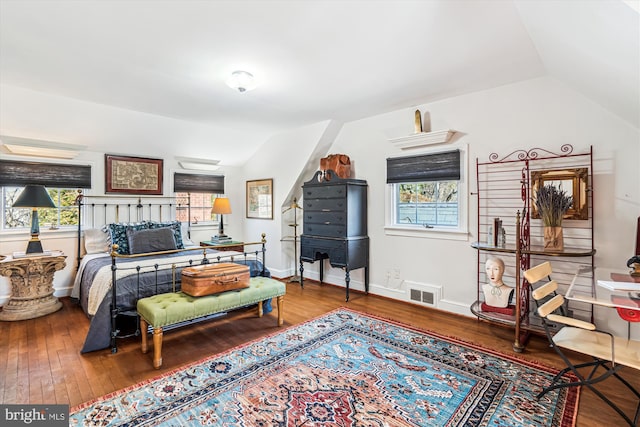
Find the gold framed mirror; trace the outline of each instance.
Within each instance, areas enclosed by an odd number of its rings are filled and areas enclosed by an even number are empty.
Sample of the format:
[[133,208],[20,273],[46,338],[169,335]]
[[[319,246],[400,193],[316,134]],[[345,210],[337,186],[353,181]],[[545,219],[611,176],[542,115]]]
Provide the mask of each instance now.
[[[531,171],[531,194],[535,195],[538,189],[546,185],[553,185],[566,192],[568,195],[573,197],[573,205],[568,209],[563,218],[573,220],[588,220],[588,197],[587,192],[589,187],[588,178],[588,168],[576,168],[574,169],[544,170],[536,171]],[[531,207],[531,218],[539,219],[540,217],[535,204],[535,200],[532,200]]]

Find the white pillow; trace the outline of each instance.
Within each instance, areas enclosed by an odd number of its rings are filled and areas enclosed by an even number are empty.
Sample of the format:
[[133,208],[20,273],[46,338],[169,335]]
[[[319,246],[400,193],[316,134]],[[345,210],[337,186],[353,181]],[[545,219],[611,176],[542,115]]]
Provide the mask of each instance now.
[[110,235],[106,229],[85,229],[84,232],[84,244],[86,254],[102,253],[110,251]]

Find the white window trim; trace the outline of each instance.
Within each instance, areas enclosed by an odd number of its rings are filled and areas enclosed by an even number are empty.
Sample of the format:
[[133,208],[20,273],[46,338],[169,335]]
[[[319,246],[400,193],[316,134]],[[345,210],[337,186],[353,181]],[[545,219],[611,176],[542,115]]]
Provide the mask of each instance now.
[[422,225],[399,225],[395,224],[395,196],[393,188],[393,184],[386,184],[385,195],[385,224],[384,231],[386,236],[398,236],[418,238],[441,239],[449,240],[468,241],[469,237],[469,173],[468,154],[469,150],[467,144],[459,144],[454,146],[447,146],[446,148],[434,149],[415,154],[418,155],[435,154],[456,148],[460,150],[461,156],[461,173],[458,188],[459,218],[459,227],[453,227],[435,226],[432,228],[426,228]]

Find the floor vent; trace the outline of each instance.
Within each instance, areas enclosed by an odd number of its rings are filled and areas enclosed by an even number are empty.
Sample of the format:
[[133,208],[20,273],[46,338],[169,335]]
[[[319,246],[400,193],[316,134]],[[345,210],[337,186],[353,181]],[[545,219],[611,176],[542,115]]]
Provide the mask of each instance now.
[[431,305],[434,305],[435,300],[434,299],[434,292],[423,291],[415,289],[410,289],[410,298],[412,301],[416,301]]

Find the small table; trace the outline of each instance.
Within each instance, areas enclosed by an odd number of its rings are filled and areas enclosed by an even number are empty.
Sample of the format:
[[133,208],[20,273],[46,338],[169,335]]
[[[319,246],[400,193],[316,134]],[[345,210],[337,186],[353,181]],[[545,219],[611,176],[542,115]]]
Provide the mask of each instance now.
[[[612,308],[616,309],[620,317],[628,322],[640,322],[640,278],[629,275],[629,270],[598,268],[595,271],[592,288],[590,294],[583,290],[577,289],[576,282],[583,270],[577,272],[566,294],[566,299],[591,304],[595,306]],[[629,324],[628,335],[630,332],[630,323]]]
[[[621,308],[639,310],[640,288],[640,279],[629,275],[628,272],[618,269],[611,269],[597,268],[594,277],[594,284],[589,295],[585,292],[576,289],[576,278],[583,272],[579,270],[566,293],[566,298],[568,299],[611,308]],[[618,282],[619,286],[606,286],[604,282],[610,283]]]
[[205,246],[209,247],[210,246],[217,250],[222,251],[231,251],[244,252],[244,242],[240,241],[231,241],[223,243],[216,242],[210,241],[201,241],[199,246]]
[[62,270],[66,265],[66,256],[60,251],[54,251],[46,255],[32,255],[16,258],[12,256],[8,256],[0,262],[0,275],[10,277],[12,292],[9,300],[2,308],[0,312],[0,320],[7,321],[12,321],[36,318],[57,311],[62,307],[62,303],[53,295],[53,279],[55,271]]

